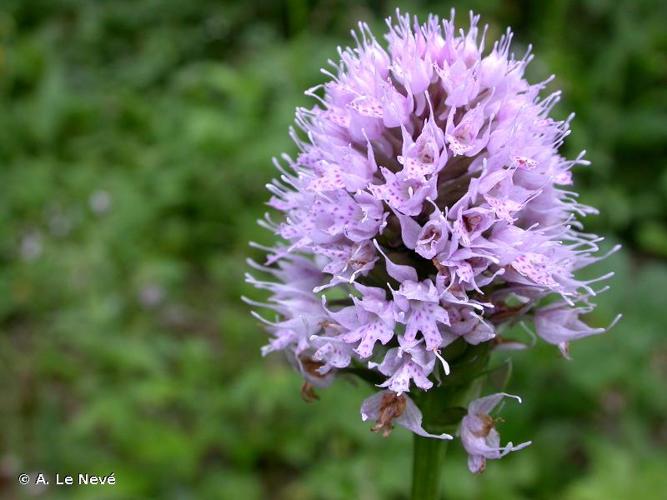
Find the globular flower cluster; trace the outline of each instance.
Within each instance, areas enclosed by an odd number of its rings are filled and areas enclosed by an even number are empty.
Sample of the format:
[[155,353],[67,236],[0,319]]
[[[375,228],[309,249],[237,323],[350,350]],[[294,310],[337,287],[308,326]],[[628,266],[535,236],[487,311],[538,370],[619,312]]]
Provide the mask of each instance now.
[[[459,340],[471,345],[517,345],[501,337],[503,326],[521,319],[532,319],[538,336],[559,348],[567,357],[569,341],[605,331],[586,326],[579,317],[591,310],[592,282],[576,279],[574,272],[598,259],[598,236],[582,233],[578,217],[595,211],[581,204],[571,190],[573,166],[587,164],[582,155],[569,161],[557,153],[569,131],[569,120],[557,121],[548,116],[560,94],[539,95],[551,79],[530,85],[523,76],[531,51],[517,59],[510,51],[511,31],[485,51],[485,30],[478,28],[478,17],[471,14],[468,32],[455,30],[454,17],[442,21],[433,15],[423,24],[399,13],[387,22],[386,48],[376,40],[365,23],[359,25],[356,48],[339,49],[340,61],[324,71],[331,81],[306,92],[318,101],[311,109],[297,109],[296,121],[301,132],[291,132],[300,154],[275,162],[281,176],[267,186],[273,196],[268,205],[284,215],[277,223],[268,214],[260,223],[280,237],[282,243],[267,249],[267,262],[250,264],[269,279],[248,274],[247,281],[270,292],[269,304],[252,303],[277,312],[275,320],[253,313],[266,324],[272,338],[262,352],[284,351],[306,380],[306,391],[329,384],[336,375],[359,366],[380,376],[379,391],[362,404],[362,418],[376,420],[375,429],[387,433],[395,422],[423,435],[451,439],[449,434],[430,435],[422,427],[422,414],[407,394],[432,389],[451,370],[442,349]],[[485,458],[497,458],[513,447],[501,449],[488,412],[502,398],[503,394],[473,402],[461,426],[462,442],[470,454],[470,470],[481,471]]]

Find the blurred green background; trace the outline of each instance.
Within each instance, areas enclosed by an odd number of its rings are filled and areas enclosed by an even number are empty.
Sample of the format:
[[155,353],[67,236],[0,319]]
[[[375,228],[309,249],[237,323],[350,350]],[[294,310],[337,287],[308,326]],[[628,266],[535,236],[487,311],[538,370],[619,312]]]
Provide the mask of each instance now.
[[[358,407],[370,389],[341,380],[311,406],[300,400],[300,380],[277,354],[263,360],[258,352],[266,337],[239,299],[241,294],[258,296],[242,282],[249,239],[267,243],[272,239],[255,225],[268,197],[264,184],[274,175],[270,158],[283,151],[295,152],[287,134],[295,106],[309,104],[302,91],[324,79],[318,72],[339,44],[350,44],[349,30],[362,18],[382,32],[383,20],[397,5],[383,1],[288,0],[277,2],[161,1],[2,0],[0,7],[0,498],[404,499],[410,479],[410,435],[400,429],[384,440],[359,420]],[[603,326],[619,311],[626,317],[610,334],[576,343],[569,363],[548,346],[514,354],[514,375],[508,390],[524,396],[524,404],[504,407],[503,440],[533,440],[533,446],[490,465],[480,478],[468,474],[460,444],[452,444],[445,472],[445,491],[452,499],[659,499],[667,492],[667,51],[665,2],[658,0],[519,1],[483,0],[466,2],[398,2],[420,16],[432,12],[446,16],[454,4],[464,25],[470,8],[481,13],[494,40],[508,24],[516,30],[516,53],[532,42],[537,55],[529,76],[534,81],[555,73],[566,98],[556,113],[578,112],[566,150],[571,155],[585,148],[593,165],[576,176],[583,201],[601,208],[602,214],[587,221],[587,228],[624,243],[624,250],[596,268],[599,274],[612,268],[617,274],[590,322]],[[19,488],[16,475],[31,471],[116,474],[116,487]]]

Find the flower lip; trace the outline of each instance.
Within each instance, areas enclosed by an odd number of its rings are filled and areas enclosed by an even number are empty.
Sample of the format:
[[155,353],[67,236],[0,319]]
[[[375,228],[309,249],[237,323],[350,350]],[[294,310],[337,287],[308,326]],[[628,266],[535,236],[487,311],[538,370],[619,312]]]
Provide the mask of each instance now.
[[398,395],[392,392],[388,392],[383,394],[379,410],[379,415],[375,425],[370,429],[374,432],[382,432],[383,436],[386,437],[390,434],[393,428],[392,421],[402,415],[406,407],[406,397],[403,395]]

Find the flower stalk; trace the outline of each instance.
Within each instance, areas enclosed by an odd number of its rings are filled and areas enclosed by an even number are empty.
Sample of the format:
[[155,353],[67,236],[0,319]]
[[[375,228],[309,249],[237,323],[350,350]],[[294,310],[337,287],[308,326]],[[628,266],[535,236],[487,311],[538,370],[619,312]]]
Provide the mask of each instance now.
[[[460,413],[470,399],[474,398],[480,389],[481,381],[478,375],[484,371],[488,365],[488,350],[484,345],[473,348],[464,348],[463,352],[455,353],[458,344],[446,354],[457,359],[454,365],[457,369],[457,374],[466,378],[457,380],[453,377],[449,380],[450,384],[444,384],[434,390],[426,391],[414,397],[423,415],[423,425],[428,432],[446,432],[453,435],[460,420]],[[441,479],[448,441],[444,440],[426,438],[415,434],[413,442],[413,455],[411,500],[434,500],[440,498]]]
[[[427,438],[415,434],[413,442],[413,459],[411,500],[434,500],[439,498],[442,470],[447,444],[445,440]],[[418,401],[424,416],[424,425],[428,428],[433,426],[433,417],[438,413],[439,399],[444,396],[443,391],[429,391],[422,394]]]
[[443,440],[425,438],[414,434],[413,455],[412,483],[411,500],[434,500],[440,498],[440,485],[444,459],[448,442]]

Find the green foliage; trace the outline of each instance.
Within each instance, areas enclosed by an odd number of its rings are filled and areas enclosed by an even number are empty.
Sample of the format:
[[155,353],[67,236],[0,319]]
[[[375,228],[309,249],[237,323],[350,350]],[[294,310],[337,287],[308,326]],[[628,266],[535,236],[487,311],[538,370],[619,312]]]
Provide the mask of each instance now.
[[[383,1],[188,2],[170,1],[4,0],[0,5],[0,375],[0,496],[29,495],[14,479],[22,471],[115,473],[116,487],[67,489],[49,487],[42,498],[261,498],[294,499],[405,498],[409,482],[411,437],[400,430],[384,441],[358,419],[358,406],[370,389],[341,380],[311,406],[299,400],[299,380],[278,356],[259,358],[264,335],[238,297],[253,293],[242,283],[248,240],[271,241],[254,223],[264,210],[265,184],[273,174],[270,156],[293,149],[286,134],[295,106],[308,103],[302,91],[322,81],[318,69],[348,37],[346,32],[361,17],[378,26],[393,6]],[[611,334],[577,343],[570,363],[546,346],[515,354],[510,390],[524,396],[524,405],[506,404],[502,434],[516,441],[532,439],[534,446],[490,466],[482,478],[468,475],[459,445],[451,444],[443,482],[450,498],[657,498],[666,488],[667,345],[664,300],[667,290],[667,180],[664,147],[667,136],[664,1],[474,1],[456,4],[482,12],[494,39],[506,23],[516,27],[518,50],[530,40],[536,45],[535,79],[555,73],[566,98],[558,113],[577,110],[568,152],[587,147],[593,166],[578,175],[584,201],[600,207],[603,215],[587,222],[587,226],[624,242],[627,250],[597,268],[618,274],[591,322],[604,325],[618,310],[626,317]],[[432,2],[403,2],[416,13],[447,12],[450,6]],[[508,355],[495,356],[499,367]]]

